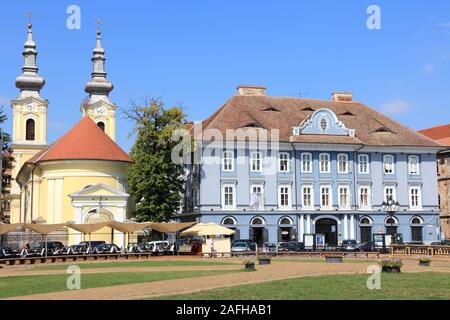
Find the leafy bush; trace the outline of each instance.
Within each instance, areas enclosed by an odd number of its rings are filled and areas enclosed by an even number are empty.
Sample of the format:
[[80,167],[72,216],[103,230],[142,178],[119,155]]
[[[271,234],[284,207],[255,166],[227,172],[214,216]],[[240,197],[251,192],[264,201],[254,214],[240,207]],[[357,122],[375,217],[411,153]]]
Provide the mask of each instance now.
[[383,261],[379,262],[380,266],[384,267],[393,268],[401,268],[403,266],[403,262],[400,260],[381,260]]
[[254,263],[255,265],[254,261],[250,260],[244,260],[243,263],[245,268],[250,268],[254,267]]
[[424,263],[428,262],[430,262],[433,260],[429,257],[425,256],[421,257],[418,258],[419,262],[426,262]]
[[257,257],[258,261],[261,260],[267,260],[271,261],[271,257],[267,256],[259,256]]

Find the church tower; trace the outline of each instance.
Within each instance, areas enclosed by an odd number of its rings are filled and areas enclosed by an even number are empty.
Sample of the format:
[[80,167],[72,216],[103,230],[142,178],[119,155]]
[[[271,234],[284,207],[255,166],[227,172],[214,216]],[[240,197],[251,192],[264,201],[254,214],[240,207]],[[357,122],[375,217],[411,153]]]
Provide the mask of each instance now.
[[[25,162],[41,150],[46,147],[46,128],[48,101],[44,99],[40,96],[40,90],[45,86],[45,80],[38,75],[36,44],[33,39],[32,26],[29,21],[27,39],[24,45],[24,49],[23,54],[25,63],[22,69],[22,74],[16,78],[16,86],[20,91],[19,97],[11,101],[13,117],[13,123],[12,146],[14,161],[12,176],[15,179],[19,171]],[[20,214],[15,214],[20,211],[20,188],[14,179],[11,187],[11,214],[12,222],[18,222]]]
[[102,47],[101,40],[100,26],[97,30],[97,41],[96,46],[93,51],[93,56],[91,60],[93,63],[93,70],[91,74],[92,78],[85,86],[85,91],[90,95],[82,102],[81,109],[83,116],[88,115],[111,139],[115,141],[115,135],[116,105],[110,101],[108,95],[113,89],[113,84],[106,78],[105,63],[105,51]]

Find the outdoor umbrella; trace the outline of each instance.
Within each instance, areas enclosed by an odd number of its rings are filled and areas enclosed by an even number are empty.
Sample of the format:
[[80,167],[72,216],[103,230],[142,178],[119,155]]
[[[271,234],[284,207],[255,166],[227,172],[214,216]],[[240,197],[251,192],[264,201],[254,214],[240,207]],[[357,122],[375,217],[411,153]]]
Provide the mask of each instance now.
[[219,225],[215,223],[208,223],[206,224],[200,223],[182,232],[181,235],[191,235],[208,236],[229,235],[233,234],[236,232],[235,231],[225,227]]
[[108,224],[107,221],[103,223],[81,224],[68,224],[68,227],[80,232],[84,234],[88,234],[89,238],[89,251],[90,253],[91,243],[91,234],[109,225]]
[[129,223],[114,221],[108,222],[108,226],[121,232],[124,233],[123,245],[125,251],[125,233],[127,234],[131,233],[132,234],[137,231],[142,230],[151,226],[152,222],[136,223]]
[[44,235],[45,239],[45,255],[47,258],[47,240],[48,234],[68,225],[66,223],[62,223],[60,224],[24,224],[24,227],[33,231],[41,234]]
[[0,235],[2,235],[12,231],[18,228],[21,224],[17,223],[15,224],[0,224]]
[[[174,244],[176,247],[177,232],[181,230],[186,229],[196,223],[194,222],[186,222],[178,223],[174,222],[170,222],[168,223],[152,223],[150,227],[150,228],[159,232],[163,234],[163,242],[164,240],[164,233],[175,233],[175,244]],[[175,250],[174,249],[173,254],[175,254]]]

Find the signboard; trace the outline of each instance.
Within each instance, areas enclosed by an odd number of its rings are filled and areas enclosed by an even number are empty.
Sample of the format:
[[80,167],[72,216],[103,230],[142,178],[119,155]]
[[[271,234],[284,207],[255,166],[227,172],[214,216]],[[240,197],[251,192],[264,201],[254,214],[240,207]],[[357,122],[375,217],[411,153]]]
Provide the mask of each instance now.
[[315,234],[315,239],[316,249],[320,250],[321,249],[325,249],[325,234]]
[[382,249],[384,252],[386,249],[386,234],[373,234],[373,241],[375,249]]
[[304,234],[304,240],[303,238],[304,246],[305,250],[314,250],[314,241],[315,239],[313,234]]

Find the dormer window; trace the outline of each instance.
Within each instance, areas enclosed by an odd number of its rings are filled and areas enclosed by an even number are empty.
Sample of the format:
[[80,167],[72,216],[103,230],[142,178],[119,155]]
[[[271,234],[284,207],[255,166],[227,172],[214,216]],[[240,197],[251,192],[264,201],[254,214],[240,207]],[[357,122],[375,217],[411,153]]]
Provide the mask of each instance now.
[[320,127],[322,132],[326,132],[326,131],[328,127],[328,121],[324,118],[322,118],[320,122]]
[[269,107],[263,110],[265,112],[278,112],[280,111],[272,107]]

